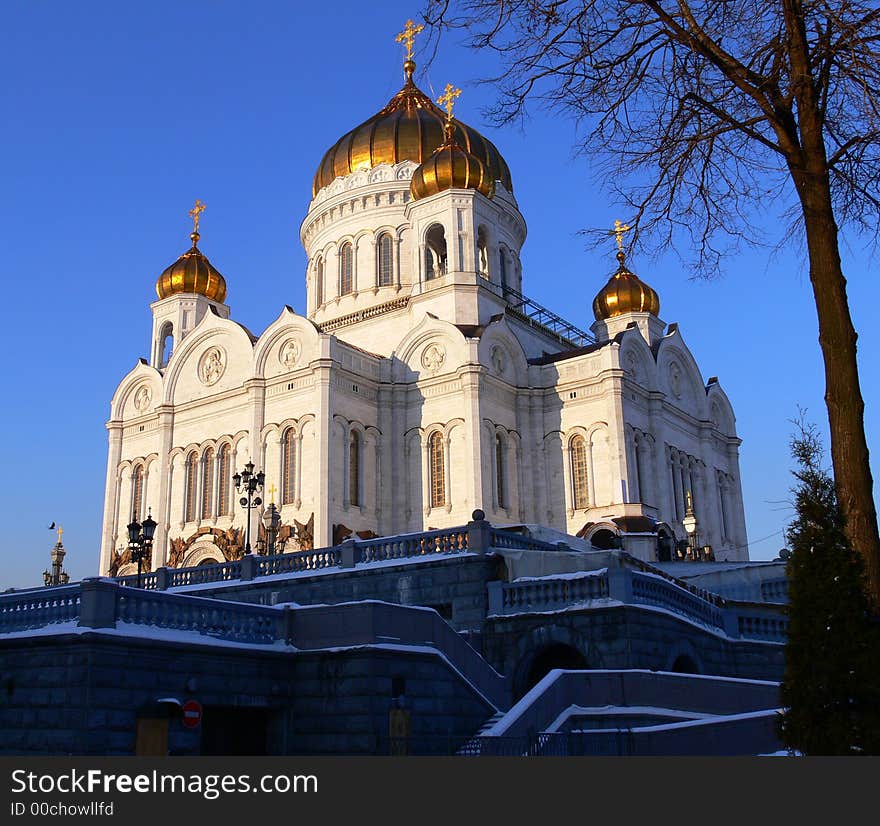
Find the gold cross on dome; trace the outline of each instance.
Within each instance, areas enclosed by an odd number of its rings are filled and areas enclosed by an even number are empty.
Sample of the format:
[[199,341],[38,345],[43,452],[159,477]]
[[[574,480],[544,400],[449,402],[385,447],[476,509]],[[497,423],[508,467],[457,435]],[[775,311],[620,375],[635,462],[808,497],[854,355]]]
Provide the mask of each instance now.
[[448,83],[446,85],[444,94],[437,99],[437,103],[445,107],[447,112],[447,120],[451,121],[455,99],[459,97],[461,93],[461,89],[455,88],[452,84]]
[[206,205],[197,199],[193,208],[188,213],[194,222],[194,232],[197,233],[201,214],[205,211]]
[[407,19],[404,30],[395,36],[396,42],[400,43],[403,42],[406,44],[407,52],[407,60],[411,59],[413,55],[413,45],[415,38],[424,28],[423,24],[415,25],[411,19]]
[[270,503],[274,503],[275,502],[275,498],[276,488],[274,484],[270,486],[269,491],[270,499]]
[[58,530],[57,528],[58,543],[61,544],[62,540],[63,528],[59,525]]
[[620,220],[615,220],[614,225],[615,229],[612,231],[616,238],[618,248],[621,252],[623,249],[623,237],[626,232],[631,230],[633,227],[623,224]]

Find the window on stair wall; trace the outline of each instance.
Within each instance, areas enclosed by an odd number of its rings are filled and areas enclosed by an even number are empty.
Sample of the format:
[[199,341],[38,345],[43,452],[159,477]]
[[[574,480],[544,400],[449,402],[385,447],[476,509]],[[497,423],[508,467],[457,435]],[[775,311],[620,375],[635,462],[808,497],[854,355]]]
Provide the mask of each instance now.
[[340,295],[346,295],[352,293],[354,289],[354,260],[353,247],[350,242],[347,242],[341,247],[339,256],[340,266],[340,287],[339,291]]
[[391,286],[393,283],[393,241],[392,236],[388,233],[384,233],[378,238],[377,249],[377,287]]
[[444,226],[438,223],[430,226],[425,237],[425,280],[431,280],[445,275],[447,267],[447,245]]

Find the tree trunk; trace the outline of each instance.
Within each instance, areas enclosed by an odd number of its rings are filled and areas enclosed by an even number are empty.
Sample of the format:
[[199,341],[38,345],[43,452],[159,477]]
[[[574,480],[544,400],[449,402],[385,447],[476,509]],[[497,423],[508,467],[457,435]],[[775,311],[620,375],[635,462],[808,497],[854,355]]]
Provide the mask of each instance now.
[[817,163],[810,171],[792,169],[803,209],[812,283],[819,324],[819,341],[824,360],[826,387],[825,398],[830,428],[831,453],[837,497],[845,519],[845,533],[853,549],[864,557],[866,576],[866,589],[875,611],[880,610],[880,540],[863,415],[864,410],[857,365],[857,336],[850,316],[838,245],[838,231],[834,217],[827,171]]

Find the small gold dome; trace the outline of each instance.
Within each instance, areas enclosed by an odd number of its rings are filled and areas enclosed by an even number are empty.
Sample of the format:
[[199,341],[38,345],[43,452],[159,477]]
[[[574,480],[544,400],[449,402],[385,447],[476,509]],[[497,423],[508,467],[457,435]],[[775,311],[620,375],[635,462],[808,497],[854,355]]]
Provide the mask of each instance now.
[[445,129],[446,133],[444,144],[440,147],[414,171],[410,185],[410,192],[413,200],[425,198],[451,188],[474,189],[489,198],[493,197],[495,190],[494,180],[487,167],[480,159],[457,144],[454,135],[454,125],[448,122]]
[[[340,176],[345,176],[361,168],[371,168],[381,163],[396,164],[406,159],[422,165],[444,141],[445,114],[430,98],[417,88],[412,79],[415,63],[408,59],[404,65],[406,80],[404,86],[380,112],[342,137],[325,154],[313,180],[313,195]],[[494,144],[474,129],[458,121],[455,124],[455,142],[485,165],[492,180],[500,180],[509,191],[513,191],[509,168]]]
[[193,242],[192,247],[162,272],[156,283],[156,291],[160,300],[172,295],[182,293],[197,293],[220,303],[225,300],[227,289],[224,277],[209,261],[198,248],[197,244],[200,237],[198,232],[193,232],[190,237]]
[[660,303],[658,293],[625,267],[625,257],[622,251],[617,254],[619,268],[595,297],[593,304],[593,310],[596,320],[603,320],[629,312],[646,312],[659,316]]

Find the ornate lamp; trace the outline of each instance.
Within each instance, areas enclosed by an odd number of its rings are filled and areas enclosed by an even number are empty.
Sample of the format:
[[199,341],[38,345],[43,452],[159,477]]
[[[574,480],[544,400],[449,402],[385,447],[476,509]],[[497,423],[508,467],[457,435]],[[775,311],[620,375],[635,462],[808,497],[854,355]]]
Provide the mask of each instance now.
[[138,521],[136,515],[132,522],[127,525],[129,537],[129,548],[131,552],[131,560],[137,562],[137,587],[141,588],[142,561],[150,555],[157,523],[151,518],[151,511],[148,511],[148,516],[141,525]]

